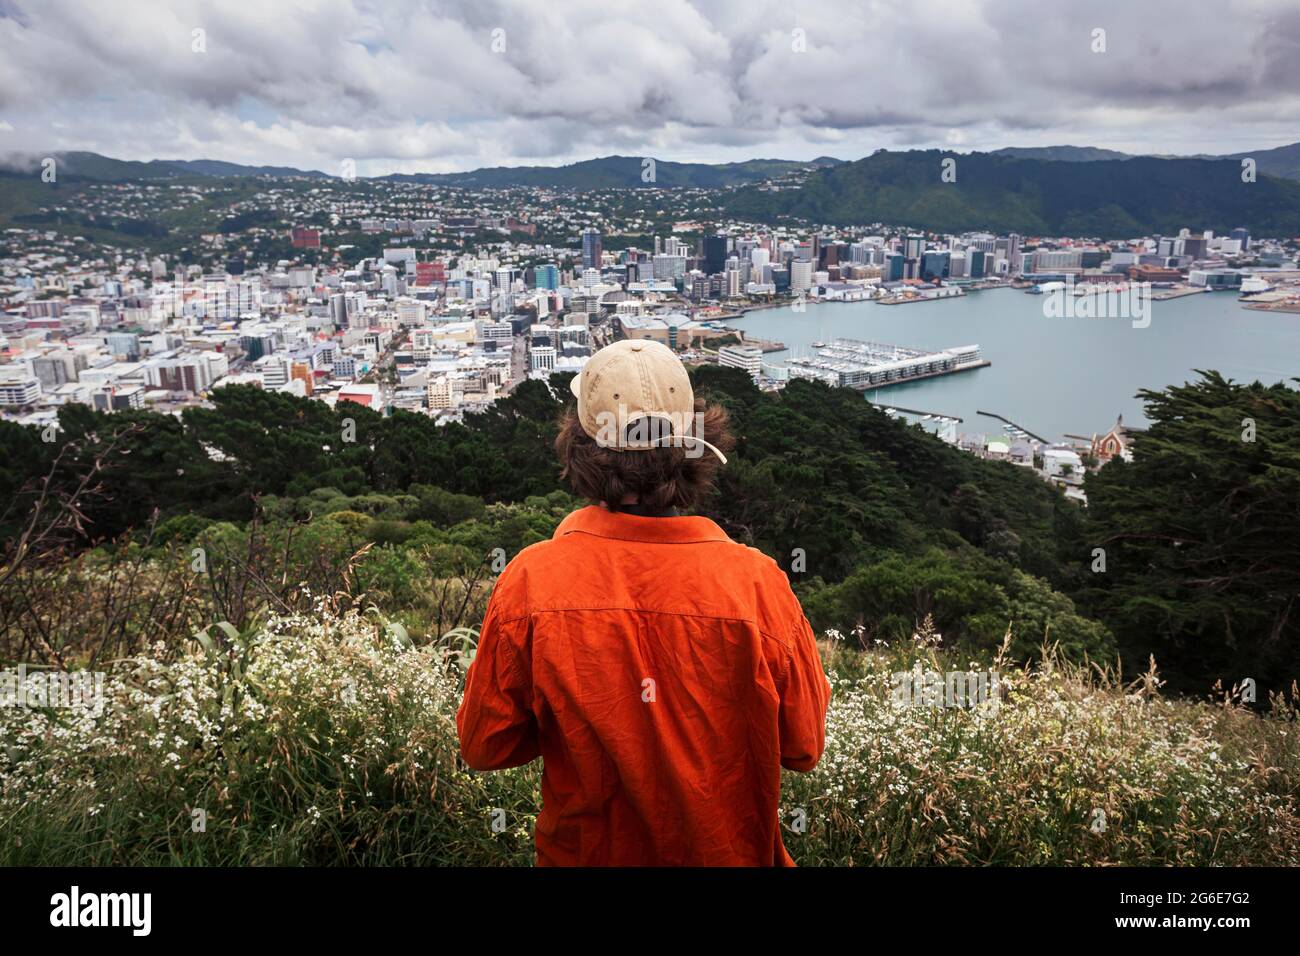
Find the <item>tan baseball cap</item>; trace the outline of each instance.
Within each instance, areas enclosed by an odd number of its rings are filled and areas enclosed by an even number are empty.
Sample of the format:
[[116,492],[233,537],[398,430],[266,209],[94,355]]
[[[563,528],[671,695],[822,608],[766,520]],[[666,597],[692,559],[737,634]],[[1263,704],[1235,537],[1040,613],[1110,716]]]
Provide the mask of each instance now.
[[690,450],[708,448],[724,465],[727,460],[723,452],[694,433],[698,430],[693,391],[686,368],[675,354],[663,344],[651,340],[627,339],[606,346],[595,353],[572,380],[571,389],[578,401],[578,417],[583,430],[599,444],[617,451],[645,450],[666,445],[680,445]]

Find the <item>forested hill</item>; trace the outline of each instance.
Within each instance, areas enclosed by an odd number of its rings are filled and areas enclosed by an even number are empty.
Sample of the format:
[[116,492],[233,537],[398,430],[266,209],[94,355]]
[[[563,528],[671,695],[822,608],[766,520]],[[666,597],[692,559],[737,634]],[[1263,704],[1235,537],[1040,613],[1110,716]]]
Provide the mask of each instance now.
[[[466,424],[436,425],[431,418],[400,412],[388,418],[349,402],[337,406],[240,385],[212,392],[212,408],[188,409],[181,419],[145,411],[104,415],[79,405],[64,408],[60,419],[67,441],[105,437],[131,423],[143,425],[107,474],[112,494],[89,512],[96,537],[112,536],[145,522],[155,507],[166,517],[189,514],[221,520],[250,519],[255,496],[300,496],[327,486],[351,495],[399,493],[417,483],[492,501],[516,502],[562,489],[552,445],[567,389],[558,375],[550,386],[530,380],[482,414],[467,416]],[[762,394],[745,375],[708,366],[695,371],[699,387],[730,407],[740,441],[734,460],[723,472],[723,488],[708,510],[738,538],[778,554],[804,548],[809,575],[837,581],[870,554],[950,542],[954,534],[1041,575],[1054,574],[1056,541],[1077,510],[1033,477],[971,457],[882,414],[854,392],[796,380],[779,395]],[[16,465],[1,474],[0,494],[13,495],[19,483],[42,473],[60,445],[40,442],[37,431],[0,422],[5,458]],[[340,442],[345,417],[356,421],[356,442]]]
[[[1176,234],[1180,228],[1211,229],[1221,233],[1246,223],[1255,235],[1292,235],[1300,233],[1300,182],[1258,174],[1254,182],[1243,182],[1241,162],[1234,160],[1135,158],[1084,162],[1017,157],[983,153],[957,154],[931,151],[878,152],[870,157],[814,172],[797,188],[774,190],[758,185],[741,188],[726,203],[732,215],[762,219],[791,216],[814,222],[841,224],[898,223],[938,231],[988,230],[1036,235],[1063,235],[1120,238],[1158,233]],[[944,160],[953,160],[954,181],[943,180]]]
[[[1265,689],[1291,681],[1300,659],[1295,595],[1300,589],[1300,394],[1284,386],[1235,386],[1212,375],[1201,383],[1148,395],[1151,431],[1138,441],[1133,464],[1110,464],[1087,482],[1094,506],[1085,512],[1024,468],[975,458],[880,412],[855,392],[795,379],[780,393],[762,393],[738,370],[704,367],[693,372],[698,391],[728,406],[739,441],[716,494],[703,509],[738,540],[763,549],[787,569],[815,626],[842,630],[861,642],[906,640],[928,614],[949,646],[993,649],[1011,627],[1014,654],[1031,657],[1046,638],[1072,659],[1124,660],[1142,670],[1150,652],[1163,662],[1172,687],[1199,693],[1250,675]],[[53,467],[52,491],[73,490],[100,457],[106,463],[81,505],[64,557],[129,533],[147,549],[208,538],[236,541],[253,519],[270,527],[347,530],[340,559],[378,594],[419,594],[453,551],[478,561],[497,547],[509,554],[549,533],[564,511],[580,503],[565,496],[551,447],[568,390],[564,375],[526,383],[483,414],[441,427],[425,416],[399,412],[387,417],[348,402],[335,407],[242,385],[216,389],[209,408],[188,409],[180,419],[142,411],[106,415],[75,404],[61,409],[58,441],[44,442],[38,430],[0,421],[0,495],[13,504],[0,531],[10,542],[32,508],[40,478]],[[1257,440],[1244,446],[1237,433],[1246,416],[1257,422]],[[434,555],[419,574],[403,555]],[[1109,553],[1104,574],[1094,570],[1097,547]]]
[[380,178],[399,181],[476,188],[499,188],[521,186],[540,188],[594,189],[651,187],[656,188],[692,187],[699,188],[717,188],[764,181],[812,167],[821,168],[832,166],[841,161],[827,157],[820,157],[807,163],[785,160],[761,159],[719,164],[691,163],[656,160],[650,165],[645,156],[607,156],[560,166],[492,167],[457,173],[431,174],[394,174]]

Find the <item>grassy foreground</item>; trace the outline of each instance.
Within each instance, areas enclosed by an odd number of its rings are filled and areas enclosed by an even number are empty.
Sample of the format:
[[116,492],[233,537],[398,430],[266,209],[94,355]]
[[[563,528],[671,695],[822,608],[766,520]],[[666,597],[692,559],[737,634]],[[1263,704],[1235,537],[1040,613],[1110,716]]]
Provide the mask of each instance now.
[[[335,615],[323,606],[314,614],[279,617],[247,636],[215,629],[179,656],[160,645],[150,654],[116,662],[105,684],[105,708],[98,718],[71,709],[0,708],[0,864],[169,864],[530,865],[531,831],[539,803],[540,762],[512,771],[480,775],[459,765],[455,725],[467,633],[438,646],[414,647],[401,628],[368,614]],[[901,646],[862,653],[845,649],[831,631],[823,652],[834,686],[826,755],[814,773],[786,775],[782,801],[784,841],[800,865],[936,864],[1087,865],[1129,864],[1226,865],[1300,864],[1300,768],[1295,701],[1274,700],[1266,717],[1236,706],[1164,699],[1154,673],[1134,686],[1118,687],[1103,670],[1065,667],[1048,654],[1033,668],[1004,670],[998,661],[956,663],[927,632]],[[942,672],[953,668],[998,671],[1002,690],[975,708],[903,706],[891,699],[894,673],[914,667]]]

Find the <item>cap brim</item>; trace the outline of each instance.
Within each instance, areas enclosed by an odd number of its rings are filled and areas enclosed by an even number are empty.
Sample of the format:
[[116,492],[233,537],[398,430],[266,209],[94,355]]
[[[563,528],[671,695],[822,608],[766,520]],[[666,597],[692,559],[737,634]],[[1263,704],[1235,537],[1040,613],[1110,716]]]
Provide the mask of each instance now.
[[571,380],[570,387],[571,391],[575,398],[581,399],[581,381],[582,373],[580,370]]

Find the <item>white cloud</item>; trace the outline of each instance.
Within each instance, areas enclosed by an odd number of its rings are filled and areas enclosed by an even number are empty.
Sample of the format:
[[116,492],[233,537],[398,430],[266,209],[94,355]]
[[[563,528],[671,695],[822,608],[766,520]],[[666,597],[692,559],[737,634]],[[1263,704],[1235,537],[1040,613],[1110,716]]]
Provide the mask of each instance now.
[[[806,159],[829,151],[853,159],[883,145],[982,148],[1067,142],[1157,152],[1223,152],[1293,141],[1300,114],[1300,15],[1291,0],[1223,0],[1210,16],[1194,16],[1185,0],[1105,0],[1069,10],[1045,8],[1040,0],[853,4],[774,0],[472,0],[415,5],[394,0],[321,0],[293,3],[1,0],[0,16],[0,149],[89,149],[124,158],[208,158],[336,170],[344,158],[356,159],[360,173],[460,169],[493,164],[554,163],[616,152],[721,162],[759,155]],[[1106,53],[1092,52],[1092,30],[1106,29]],[[792,42],[795,29],[804,30],[805,51]],[[195,52],[195,30],[203,30],[203,52]]]

